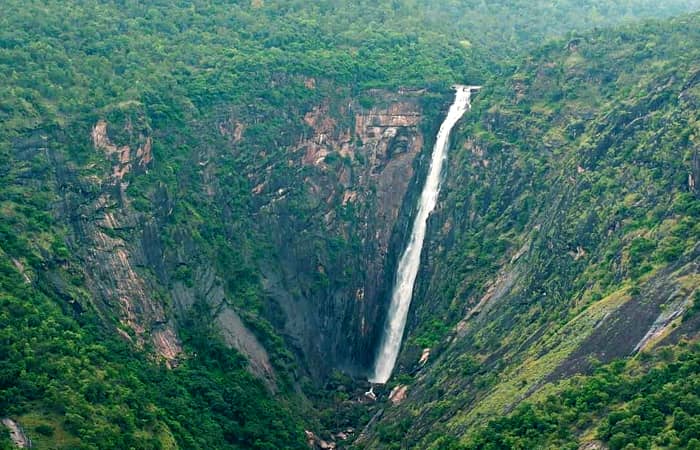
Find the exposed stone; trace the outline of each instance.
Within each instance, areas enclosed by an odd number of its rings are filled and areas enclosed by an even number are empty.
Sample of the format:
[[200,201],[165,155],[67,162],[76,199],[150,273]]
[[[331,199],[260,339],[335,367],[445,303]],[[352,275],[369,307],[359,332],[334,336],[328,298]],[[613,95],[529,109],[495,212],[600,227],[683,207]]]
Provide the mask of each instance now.
[[419,360],[419,364],[421,365],[425,365],[427,362],[429,358],[431,350],[430,348],[424,348],[422,352],[421,356]]
[[585,249],[581,246],[577,246],[575,252],[570,250],[569,255],[576,261],[577,261],[582,258],[585,257],[586,253]]
[[323,104],[315,107],[304,116],[304,122],[314,131],[310,138],[302,140],[297,148],[305,150],[304,156],[302,162],[307,165],[321,166],[326,156],[332,152],[346,145],[350,140],[348,135],[336,136],[336,122],[330,117],[328,104]]
[[307,89],[315,89],[316,85],[316,81],[315,78],[311,77],[304,79],[304,84]]
[[250,370],[257,376],[266,382],[269,388],[274,389],[274,371],[267,352],[264,346],[260,343],[256,337],[244,324],[236,312],[229,307],[226,307],[221,309],[216,319],[219,326],[222,331],[225,342],[235,348],[247,357],[250,363]]
[[346,440],[350,437],[344,432],[340,432],[336,434],[335,437],[340,440]]
[[323,147],[323,141],[324,135],[320,135],[319,139],[319,143],[308,143],[306,147],[306,152],[303,159],[304,164],[317,166],[321,165],[324,161],[329,152],[327,148]]
[[14,258],[12,258],[12,262],[24,279],[26,284],[30,284],[31,283],[31,279],[28,274],[26,270],[24,265],[18,260]]
[[351,191],[350,192],[349,190],[344,192],[342,201],[342,205],[345,206],[349,203],[350,203],[354,202],[357,198],[357,192]]
[[[268,234],[281,256],[276,266],[264,268],[266,288],[285,316],[284,331],[292,345],[300,347],[309,367],[322,371],[324,367],[341,366],[352,372],[354,368],[365,369],[370,362],[378,328],[375,324],[382,313],[382,301],[388,288],[392,239],[399,220],[406,220],[411,211],[401,211],[414,175],[414,164],[423,147],[424,140],[419,127],[422,117],[419,101],[383,91],[372,91],[379,106],[367,109],[361,107],[350,99],[328,99],[312,108],[302,117],[307,132],[289,146],[287,164],[298,177],[275,178],[278,172],[259,171],[250,178],[254,191],[260,198],[261,230]],[[339,239],[341,255],[344,243],[354,242],[362,249],[351,256],[362,255],[362,261],[328,260],[334,257],[322,247],[316,251],[308,249],[308,231]],[[321,283],[309,290],[308,274],[315,273],[319,262],[332,280],[338,274],[347,273],[349,278],[342,285]],[[301,193],[310,214],[304,221],[289,213],[287,201],[299,199]],[[273,188],[260,188],[260,185],[274,187],[284,194],[277,197],[266,193]],[[351,220],[339,208],[352,206],[354,214]],[[347,264],[362,269],[350,272],[343,267]]]
[[230,140],[232,144],[236,144],[242,140],[245,129],[245,125],[241,122],[235,120],[232,118],[227,121],[219,124],[219,131],[222,135],[227,136]]
[[32,448],[32,441],[28,438],[19,424],[19,423],[9,418],[4,418],[0,421],[10,430],[10,437],[14,444],[19,448]]
[[266,183],[263,182],[255,186],[251,191],[252,193],[257,195],[261,194],[266,184]]
[[371,387],[369,391],[366,391],[363,396],[373,402],[376,401],[377,397],[375,393],[373,391],[373,387]]
[[153,331],[152,340],[157,353],[163,357],[164,357],[169,367],[174,367],[177,363],[177,358],[182,350],[179,343],[179,340],[173,329],[172,325],[166,328]]
[[372,108],[367,114],[357,114],[356,119],[355,132],[358,136],[364,134],[368,129],[372,129],[372,132],[376,133],[378,128],[414,127],[419,124],[421,116],[417,110],[414,103],[400,101],[391,104],[388,108],[384,109]]
[[337,448],[337,444],[334,442],[329,442],[324,440],[317,436],[314,432],[305,429],[305,434],[307,439],[307,443],[310,448],[316,450],[332,450]]
[[653,322],[644,336],[637,344],[634,349],[634,353],[641,351],[650,346],[660,337],[664,335],[674,321],[682,316],[692,301],[691,292],[684,292],[679,287],[676,291],[672,292],[664,303],[664,308]]
[[152,151],[152,139],[149,135],[146,140],[143,146],[139,147],[136,155],[138,159],[138,164],[142,167],[147,166],[153,160]]
[[479,314],[491,304],[497,301],[507,294],[513,286],[517,278],[518,272],[516,267],[501,272],[497,277],[488,287],[485,293],[474,307],[470,308],[465,316],[456,326],[454,330],[458,336],[463,337],[466,333],[470,319],[474,316]]
[[[131,147],[127,145],[121,146],[115,145],[110,139],[107,132],[107,122],[103,120],[99,120],[95,125],[92,130],[91,136],[95,149],[102,150],[108,157],[117,156],[116,161],[113,165],[112,175],[114,183],[118,183],[132,170],[132,156]],[[146,137],[142,145],[137,148],[136,155],[136,162],[140,167],[145,168],[152,160],[152,141],[151,137]]]
[[[100,119],[92,128],[91,135],[94,148],[103,152],[112,160],[112,171],[104,183],[99,177],[84,181],[100,184],[103,191],[91,204],[83,206],[83,220],[78,237],[82,247],[88,249],[83,257],[86,274],[87,286],[93,291],[95,298],[101,299],[105,308],[116,306],[121,324],[134,332],[136,346],[143,346],[148,338],[158,354],[170,366],[175,365],[177,357],[182,351],[173,323],[168,320],[166,312],[160,300],[152,298],[150,294],[155,291],[134,268],[133,260],[136,243],[128,242],[119,235],[119,230],[134,228],[138,225],[140,217],[131,207],[126,194],[128,183],[123,178],[133,170],[141,173],[152,161],[152,137],[139,135],[136,139],[139,144],[136,151],[132,153],[130,145],[118,145],[112,142],[108,134],[108,123]],[[126,130],[133,134],[133,124],[127,120]],[[119,329],[119,334],[132,341],[131,335]],[[113,186],[117,186],[118,198],[114,198]]]
[[393,405],[398,405],[400,404],[406,399],[408,386],[404,385],[396,385],[392,390],[389,395],[389,399]]

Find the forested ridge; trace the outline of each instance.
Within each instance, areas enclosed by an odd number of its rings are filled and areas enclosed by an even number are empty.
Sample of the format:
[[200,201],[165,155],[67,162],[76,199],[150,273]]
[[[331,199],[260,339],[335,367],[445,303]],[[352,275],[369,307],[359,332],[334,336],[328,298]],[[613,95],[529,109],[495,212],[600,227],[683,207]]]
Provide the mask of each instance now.
[[[16,420],[37,448],[309,448],[307,430],[344,448],[574,448],[591,440],[616,448],[693,448],[698,445],[697,369],[699,196],[698,128],[700,31],[697,1],[498,2],[405,0],[388,2],[301,1],[4,1],[0,17],[0,391],[0,417]],[[322,346],[290,332],[296,325],[329,331],[343,326],[355,307],[381,318],[384,291],[371,298],[353,284],[368,277],[365,229],[387,227],[387,247],[376,251],[393,265],[439,121],[456,82],[484,85],[454,136],[442,200],[429,224],[429,242],[399,366],[375,404],[362,397],[366,356],[350,363],[336,354],[318,360]],[[402,167],[411,177],[405,198],[391,199],[391,186],[368,184],[393,162],[409,154]],[[660,313],[679,310],[641,352],[628,348]],[[340,342],[357,328],[367,335],[357,348],[373,340],[364,316],[348,322],[357,327],[333,337]],[[391,387],[406,386],[409,397],[400,405],[386,400]],[[375,219],[388,197],[397,206],[395,217]],[[432,351],[427,365],[416,363],[425,348]],[[2,433],[0,448],[14,448],[9,435]],[[634,331],[620,338],[613,328],[627,326]],[[386,141],[386,156],[371,153]],[[639,324],[637,328],[619,319],[626,314]],[[478,301],[495,290],[494,303]],[[347,441],[337,435],[354,428]]]

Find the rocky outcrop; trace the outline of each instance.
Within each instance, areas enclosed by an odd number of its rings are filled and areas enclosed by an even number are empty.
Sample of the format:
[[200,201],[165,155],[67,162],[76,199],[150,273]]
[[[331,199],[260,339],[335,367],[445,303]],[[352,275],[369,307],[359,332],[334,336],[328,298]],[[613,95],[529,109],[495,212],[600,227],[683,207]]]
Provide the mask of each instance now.
[[607,450],[609,447],[602,442],[600,441],[594,440],[596,441],[590,441],[580,444],[578,450]]
[[[356,115],[355,133],[368,151],[369,167],[368,175],[376,190],[376,203],[381,206],[376,210],[376,222],[380,225],[375,229],[374,237],[377,241],[380,252],[386,256],[393,226],[396,222],[403,201],[414,174],[413,162],[423,148],[424,138],[418,130],[421,116],[415,105],[408,102],[397,102],[384,109],[371,109],[368,113]],[[375,222],[367,217],[367,223]]]
[[269,387],[274,388],[274,371],[268,354],[265,348],[256,337],[243,323],[241,319],[235,311],[231,308],[223,308],[217,316],[217,323],[221,329],[225,342],[235,348],[248,357],[251,367],[252,372],[262,379],[267,381]]
[[[263,266],[266,290],[284,316],[283,328],[290,342],[303,355],[312,371],[320,374],[337,366],[359,375],[371,364],[393,270],[394,246],[398,247],[397,230],[401,216],[407,222],[414,204],[405,201],[413,183],[417,159],[424,147],[424,137],[420,127],[424,120],[419,97],[411,93],[403,95],[372,91],[376,106],[365,108],[352,100],[330,98],[308,110],[302,118],[307,130],[289,150],[287,167],[297,167],[300,174],[283,180],[276,177],[274,168],[251,175],[252,192],[260,206],[261,215],[260,230],[269,235],[278,253],[278,263]],[[300,205],[306,205],[308,210],[289,212]]]
[[118,146],[112,143],[107,133],[107,122],[104,120],[99,120],[93,128],[91,135],[94,149],[103,151],[112,164],[112,170],[111,179],[107,182],[118,187],[122,202],[126,203],[128,200],[125,192],[129,184],[124,177],[131,171],[134,164],[141,169],[145,169],[152,160],[152,140],[150,136],[140,136],[141,143],[133,154],[130,145]]
[[9,418],[3,418],[0,422],[9,429],[10,433],[10,437],[16,447],[21,448],[32,448],[32,441],[28,438],[19,424],[19,423]]
[[[86,282],[98,309],[109,323],[108,317],[117,316],[119,334],[140,347],[153,347],[155,353],[170,365],[174,364],[182,350],[175,328],[174,320],[169,315],[162,298],[155,295],[159,290],[154,280],[150,279],[142,268],[146,266],[148,247],[154,245],[147,236],[148,218],[134,209],[126,191],[132,178],[144,174],[153,160],[152,139],[146,127],[135,126],[131,118],[127,118],[120,133],[126,136],[127,143],[115,144],[110,136],[111,126],[104,120],[99,120],[92,129],[90,137],[95,151],[102,155],[103,163],[90,165],[83,172],[58,171],[60,184],[71,187],[64,194],[63,213],[71,224],[73,245],[82,264]],[[87,196],[84,192],[94,192],[95,196]]]
[[[256,335],[248,328],[235,308],[229,303],[222,279],[211,266],[203,267],[195,266],[194,273],[189,283],[175,281],[172,285],[170,292],[175,307],[171,313],[177,322],[186,322],[197,302],[202,302],[209,310],[212,323],[220,332],[223,340],[229,347],[234,348],[247,358],[249,371],[263,381],[270,391],[275,391],[276,376],[269,354]],[[186,242],[186,247],[192,246],[192,242]]]
[[408,385],[396,385],[392,390],[389,395],[389,401],[394,405],[398,405],[402,403],[406,398],[408,390]]
[[[401,244],[414,202],[405,200],[416,187],[415,169],[421,170],[420,155],[424,147],[422,93],[371,91],[373,107],[362,106],[355,98],[328,96],[302,111],[279,111],[291,125],[277,141],[275,151],[258,143],[254,135],[259,114],[238,106],[214,112],[183,137],[175,130],[151,130],[147,115],[139,103],[120,104],[79,134],[81,139],[92,144],[87,164],[75,166],[60,152],[51,152],[61,203],[56,214],[69,228],[69,245],[81,267],[87,296],[75,302],[91,300],[105,323],[137,347],[152,350],[170,366],[183,356],[177,327],[190,317],[194,305],[205,305],[224,341],[247,357],[250,370],[274,390],[276,365],[266,327],[249,327],[262,314],[298,355],[304,371],[319,379],[337,367],[361,375],[371,363],[394,267],[392,262]],[[241,255],[252,267],[258,263],[264,292],[260,309],[253,312],[236,303],[236,277],[215,266],[214,255],[188,215],[200,207],[202,215],[217,221],[215,235],[228,243],[237,242],[237,233],[251,232],[270,243],[270,253],[256,261],[252,255]],[[183,190],[193,196],[186,212],[178,211],[175,184],[153,183],[145,178],[161,179],[170,162],[154,160],[154,143],[189,138],[189,134],[206,143],[183,156]],[[232,211],[230,188],[224,184],[233,168],[249,181],[250,209]],[[254,216],[251,230],[243,229],[232,213]],[[306,89],[324,90],[323,81],[305,81]],[[171,226],[176,221],[183,226],[177,229]]]
[[337,448],[337,444],[335,442],[323,440],[311,431],[305,429],[305,434],[307,439],[307,443],[310,449],[317,450],[332,450]]

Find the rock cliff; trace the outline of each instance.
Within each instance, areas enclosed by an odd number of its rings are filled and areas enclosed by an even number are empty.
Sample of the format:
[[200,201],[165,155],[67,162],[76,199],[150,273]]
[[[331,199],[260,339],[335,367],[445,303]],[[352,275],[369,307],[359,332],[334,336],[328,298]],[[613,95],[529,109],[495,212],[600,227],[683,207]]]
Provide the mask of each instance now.
[[[237,109],[210,114],[193,133],[213,136],[213,142],[183,156],[198,193],[183,205],[172,185],[157,181],[173,162],[158,160],[158,149],[180,139],[177,130],[157,128],[139,104],[122,105],[95,121],[83,140],[90,146],[84,166],[71,165],[60,151],[51,153],[61,200],[57,212],[69,227],[69,242],[81,264],[86,286],[105,323],[136,347],[150,351],[171,366],[184,356],[179,328],[197,311],[204,311],[224,340],[249,358],[251,370],[273,389],[276,382],[275,365],[280,365],[282,347],[274,343],[274,335],[281,334],[302,362],[302,372],[319,379],[338,367],[361,376],[372,362],[394,267],[411,215],[426,141],[425,130],[431,130],[436,112],[425,118],[422,106],[424,93],[396,93],[369,91],[373,105],[362,105],[351,97],[334,98],[327,95],[301,115],[290,111],[290,120],[298,122],[284,139],[287,144],[284,155],[267,153],[250,133],[257,119]],[[241,206],[254,220],[242,219],[230,204],[229,186],[224,183],[230,160],[247,186],[248,204]],[[203,214],[210,216],[210,226],[221,227],[220,248],[201,239]],[[238,255],[240,272],[230,271],[216,259],[231,244],[230,254]],[[244,241],[268,244],[263,255],[239,253]],[[244,148],[258,152],[259,160],[255,165],[241,160]],[[233,285],[241,276],[251,283]],[[258,324],[267,320],[277,331]],[[255,304],[242,303],[248,295]]]

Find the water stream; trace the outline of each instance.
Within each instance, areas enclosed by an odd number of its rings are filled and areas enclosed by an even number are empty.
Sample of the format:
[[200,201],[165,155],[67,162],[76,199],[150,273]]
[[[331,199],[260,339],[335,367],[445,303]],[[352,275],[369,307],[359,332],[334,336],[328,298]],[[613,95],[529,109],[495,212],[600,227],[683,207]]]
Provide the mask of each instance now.
[[457,85],[455,99],[440,127],[433,149],[429,171],[420,198],[409,241],[400,258],[389,308],[382,338],[375,362],[374,371],[369,380],[374,383],[385,383],[391,375],[399,352],[421,258],[422,249],[429,215],[435,208],[440,190],[442,169],[447,157],[450,133],[455,124],[470,107],[471,93],[479,87]]

